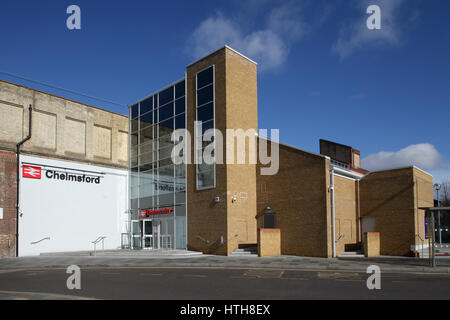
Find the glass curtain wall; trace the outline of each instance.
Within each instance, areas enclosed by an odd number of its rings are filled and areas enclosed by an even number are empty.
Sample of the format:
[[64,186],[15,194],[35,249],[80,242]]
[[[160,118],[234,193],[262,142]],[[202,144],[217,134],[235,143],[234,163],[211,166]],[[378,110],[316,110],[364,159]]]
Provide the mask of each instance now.
[[[171,154],[174,144],[171,140],[171,135],[175,129],[185,129],[186,122],[185,79],[184,79],[129,107],[130,131],[129,185],[130,189],[130,218],[132,226],[132,243],[134,249],[146,248],[143,236],[142,224],[136,222],[144,220],[153,220],[152,226],[160,226],[157,231],[155,227],[152,241],[154,250],[159,243],[161,249],[186,249],[186,164],[176,165],[172,162]],[[160,214],[157,210],[171,208],[171,213]],[[142,214],[146,210],[147,214]]]

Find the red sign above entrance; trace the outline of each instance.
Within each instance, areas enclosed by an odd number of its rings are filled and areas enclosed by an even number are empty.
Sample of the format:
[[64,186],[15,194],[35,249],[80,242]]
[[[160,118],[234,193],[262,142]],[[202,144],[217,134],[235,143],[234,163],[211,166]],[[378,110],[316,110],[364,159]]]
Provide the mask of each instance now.
[[173,209],[171,208],[166,208],[162,209],[156,209],[154,210],[150,209],[140,210],[140,218],[144,218],[149,216],[152,215],[165,214],[169,214],[173,213]]

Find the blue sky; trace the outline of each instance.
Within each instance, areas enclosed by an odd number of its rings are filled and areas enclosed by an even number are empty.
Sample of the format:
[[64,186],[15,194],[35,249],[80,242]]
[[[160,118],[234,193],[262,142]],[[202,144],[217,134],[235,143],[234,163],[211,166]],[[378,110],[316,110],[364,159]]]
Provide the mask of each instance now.
[[[281,1],[277,0],[183,1],[55,1],[2,1],[0,13],[0,70],[127,105],[184,76],[185,67],[202,56],[226,44],[240,51],[258,62],[259,128],[280,128],[280,141],[318,153],[318,139],[323,138],[349,145],[361,150],[364,165],[370,169],[381,169],[414,164],[435,175],[436,180],[450,178],[449,120],[450,112],[450,2],[445,0],[311,0]],[[124,114],[126,108],[70,94],[1,74],[0,78],[57,94]],[[381,30],[369,31],[366,27],[366,9],[371,3],[381,7]],[[81,30],[67,30],[66,25],[66,7],[76,3],[81,9]]]

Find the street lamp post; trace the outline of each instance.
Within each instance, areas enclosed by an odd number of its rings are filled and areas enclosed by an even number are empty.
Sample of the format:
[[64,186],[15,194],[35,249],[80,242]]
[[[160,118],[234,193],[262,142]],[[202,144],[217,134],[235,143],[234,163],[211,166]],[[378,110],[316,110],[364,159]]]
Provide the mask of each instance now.
[[[437,214],[438,233],[439,244],[441,247],[442,243],[441,232],[440,215],[440,211],[438,209]],[[436,190],[437,194],[437,206],[439,209],[440,205],[439,196],[439,191],[441,187],[441,185],[439,184],[435,184],[434,186]]]

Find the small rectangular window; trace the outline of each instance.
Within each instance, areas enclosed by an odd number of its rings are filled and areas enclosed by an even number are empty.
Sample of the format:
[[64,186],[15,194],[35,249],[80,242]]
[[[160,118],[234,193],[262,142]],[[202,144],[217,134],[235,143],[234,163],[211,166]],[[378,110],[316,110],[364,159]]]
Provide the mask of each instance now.
[[198,99],[197,105],[200,106],[213,101],[213,86],[212,84],[198,91],[197,95]]
[[214,70],[214,66],[212,66],[198,73],[197,74],[197,89],[200,89],[204,87],[209,84],[213,83]]
[[205,122],[213,119],[214,115],[214,107],[213,103],[210,103],[208,104],[198,108],[197,111],[197,121]]

